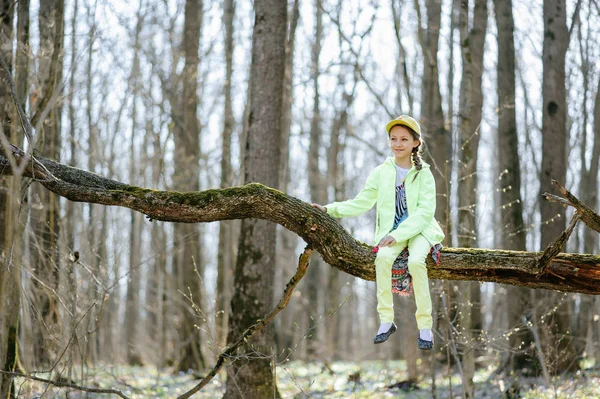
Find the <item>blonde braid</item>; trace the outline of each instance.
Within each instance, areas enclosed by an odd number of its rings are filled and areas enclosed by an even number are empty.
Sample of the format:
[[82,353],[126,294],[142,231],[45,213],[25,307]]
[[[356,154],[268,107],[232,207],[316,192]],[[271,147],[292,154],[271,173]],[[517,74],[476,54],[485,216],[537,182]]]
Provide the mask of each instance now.
[[[421,147],[421,143],[420,141],[419,145],[413,148],[411,153],[412,159],[413,162],[417,171],[413,179],[413,181],[415,180],[422,168]],[[415,136],[415,134],[412,135]]]
[[419,146],[413,148],[412,153],[412,160],[416,168],[419,172],[422,168],[422,159],[420,153],[420,146],[421,148],[420,144]]

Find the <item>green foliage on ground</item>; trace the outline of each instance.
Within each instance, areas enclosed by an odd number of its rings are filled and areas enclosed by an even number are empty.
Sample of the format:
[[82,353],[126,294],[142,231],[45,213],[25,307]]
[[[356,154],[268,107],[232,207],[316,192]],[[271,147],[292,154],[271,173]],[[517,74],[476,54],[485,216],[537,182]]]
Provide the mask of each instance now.
[[[404,384],[404,389],[388,387],[407,380],[406,364],[402,361],[364,361],[359,363],[335,362],[330,364],[293,361],[280,365],[276,370],[279,390],[283,398],[391,398],[416,399],[432,397],[431,373],[427,372],[417,384],[417,389],[410,389],[409,384]],[[591,368],[573,375],[564,375],[553,379],[551,386],[546,386],[542,378],[525,378],[514,375],[494,378],[488,381],[492,368],[478,370],[475,377],[476,398],[501,398],[520,397],[526,399],[558,399],[600,398],[600,370]],[[77,384],[97,388],[114,388],[122,391],[133,399],[160,398],[175,398],[195,385],[203,375],[190,373],[171,374],[171,370],[159,370],[147,367],[107,366],[88,371],[87,381],[77,380]],[[67,389],[49,387],[45,384],[19,378],[16,382],[19,398],[41,397],[45,393],[44,398],[67,398]],[[449,380],[446,369],[439,369],[436,375],[436,398],[441,399],[462,397],[461,380],[459,374],[453,374]],[[218,376],[193,398],[220,398],[224,390],[222,380]],[[73,399],[86,397],[86,393],[69,390],[68,398]],[[111,398],[117,396],[104,394],[89,394],[88,398]],[[37,374],[38,377],[49,378],[48,374]]]

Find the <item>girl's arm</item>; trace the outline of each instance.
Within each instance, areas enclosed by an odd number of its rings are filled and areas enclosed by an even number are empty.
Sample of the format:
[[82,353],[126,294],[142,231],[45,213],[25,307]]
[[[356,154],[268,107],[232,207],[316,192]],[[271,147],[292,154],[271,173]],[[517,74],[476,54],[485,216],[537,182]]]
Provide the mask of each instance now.
[[434,178],[430,170],[423,170],[419,190],[419,196],[417,200],[417,206],[415,211],[409,214],[407,218],[394,230],[389,233],[397,242],[405,241],[422,232],[428,225],[434,217],[436,206],[436,191]]
[[355,198],[339,202],[335,202],[325,205],[326,211],[328,214],[335,218],[341,218],[361,215],[373,207],[377,199],[379,175],[379,168],[375,168],[371,173],[366,180],[365,187],[357,194]]

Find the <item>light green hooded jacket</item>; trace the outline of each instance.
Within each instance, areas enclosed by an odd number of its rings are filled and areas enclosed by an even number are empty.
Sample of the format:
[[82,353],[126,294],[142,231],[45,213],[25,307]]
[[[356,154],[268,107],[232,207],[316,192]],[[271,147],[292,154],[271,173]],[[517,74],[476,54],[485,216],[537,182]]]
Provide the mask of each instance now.
[[374,245],[378,244],[382,238],[389,234],[398,242],[406,241],[420,233],[433,245],[442,241],[445,236],[440,226],[434,217],[436,206],[436,190],[434,178],[428,164],[422,161],[422,170],[418,172],[413,164],[405,179],[406,198],[408,211],[408,216],[395,230],[391,231],[394,223],[396,194],[395,193],[396,171],[394,163],[394,157],[388,157],[385,161],[374,169],[367,178],[364,189],[359,192],[354,199],[338,202],[334,202],[325,206],[329,215],[335,218],[341,218],[361,215],[377,204],[377,212]]

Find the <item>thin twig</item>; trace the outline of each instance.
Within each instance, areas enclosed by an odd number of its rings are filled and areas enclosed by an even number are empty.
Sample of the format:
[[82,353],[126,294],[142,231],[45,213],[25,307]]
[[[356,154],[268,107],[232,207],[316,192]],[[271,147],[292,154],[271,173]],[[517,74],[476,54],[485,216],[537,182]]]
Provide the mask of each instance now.
[[449,335],[450,343],[449,347],[456,362],[461,379],[463,383],[463,394],[467,397],[466,385],[466,378],[463,369],[461,360],[458,353],[457,345],[455,341],[454,334],[457,331],[451,319],[447,309],[448,305],[446,299],[446,293],[442,293],[441,300],[442,298],[442,307],[444,310],[444,314],[448,322],[449,330]]
[[[522,317],[522,321],[525,326],[530,330],[534,338],[534,343],[536,348],[538,359],[542,368],[543,375],[547,386],[550,387],[550,378],[547,366],[544,352],[542,349],[537,322],[535,311],[535,305],[533,309],[534,313],[532,319],[529,323],[524,314]],[[535,293],[531,291],[530,295],[535,299]]]
[[58,381],[49,380],[25,374],[14,372],[9,372],[1,370],[0,371],[1,374],[9,375],[15,377],[20,377],[28,379],[53,385],[54,386],[64,388],[69,388],[85,392],[96,393],[115,394],[122,398],[127,399],[132,399],[121,391],[116,389],[106,388],[93,388],[70,384]]
[[550,202],[554,202],[562,204],[565,206],[572,206],[574,207],[575,205],[566,199],[562,197],[552,194],[546,192],[542,195]]
[[222,367],[227,359],[236,351],[238,347],[245,343],[255,334],[263,329],[280,311],[286,307],[291,297],[293,290],[306,273],[310,257],[312,255],[313,249],[308,246],[300,256],[296,273],[287,284],[282,297],[275,308],[263,319],[246,329],[240,338],[222,352],[219,356],[216,364],[213,368],[195,387],[181,395],[176,399],[187,399],[200,390],[210,382]]
[[600,233],[600,215],[592,210],[589,206],[582,202],[568,190],[564,187],[556,180],[552,179],[552,184],[560,190],[560,191],[571,204],[579,211],[581,220],[589,227],[596,231]]

